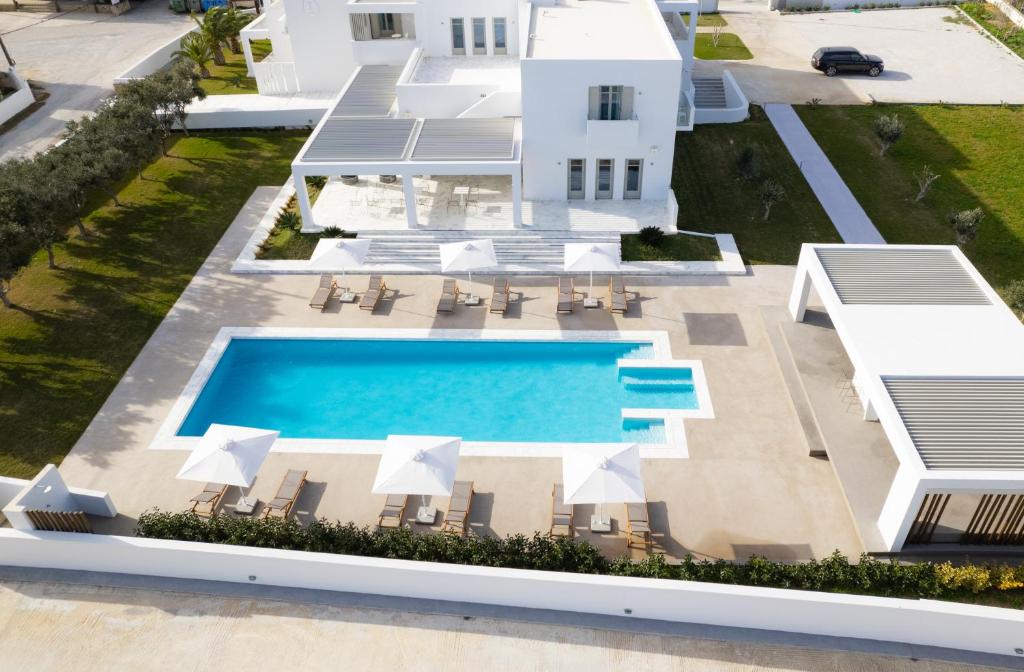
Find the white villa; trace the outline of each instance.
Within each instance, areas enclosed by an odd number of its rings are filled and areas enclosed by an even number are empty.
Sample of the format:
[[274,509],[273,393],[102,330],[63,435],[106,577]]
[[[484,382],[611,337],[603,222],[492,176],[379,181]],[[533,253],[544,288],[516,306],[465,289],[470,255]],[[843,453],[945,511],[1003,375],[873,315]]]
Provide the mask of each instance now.
[[[305,229],[312,232],[332,225],[351,230],[426,229],[443,230],[524,228],[619,233],[654,225],[674,233],[678,206],[670,185],[676,131],[692,129],[696,116],[693,68],[698,0],[593,0],[367,1],[279,0],[242,32],[246,55],[262,94],[338,91],[292,166]],[[746,101],[731,83],[719,80],[721,110],[705,110],[709,121],[740,120],[746,116]],[[314,207],[302,177],[332,177]],[[254,39],[271,39],[273,51],[267,59],[254,63],[249,41]]]

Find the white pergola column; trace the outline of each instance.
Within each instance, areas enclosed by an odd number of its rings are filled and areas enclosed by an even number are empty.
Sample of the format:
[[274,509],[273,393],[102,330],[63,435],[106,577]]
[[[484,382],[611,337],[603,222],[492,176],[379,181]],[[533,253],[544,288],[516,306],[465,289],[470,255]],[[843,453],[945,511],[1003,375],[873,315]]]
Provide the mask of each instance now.
[[901,550],[925,496],[925,490],[916,471],[905,464],[901,464],[894,478],[877,523],[884,542],[890,552],[897,552]]
[[418,220],[416,208],[417,203],[414,183],[412,175],[402,174],[399,178],[402,180],[407,221],[407,225],[409,229],[414,229],[418,228]]
[[788,307],[791,315],[796,322],[803,322],[812,284],[811,278],[802,260],[797,267]]
[[254,58],[252,53],[250,39],[246,36],[240,40],[247,67],[247,77],[254,77]]
[[308,231],[316,228],[307,186],[303,175],[293,173],[293,180],[302,220],[302,229]]
[[522,177],[521,170],[517,168],[512,174],[512,195],[513,217],[513,225],[516,229],[522,227]]

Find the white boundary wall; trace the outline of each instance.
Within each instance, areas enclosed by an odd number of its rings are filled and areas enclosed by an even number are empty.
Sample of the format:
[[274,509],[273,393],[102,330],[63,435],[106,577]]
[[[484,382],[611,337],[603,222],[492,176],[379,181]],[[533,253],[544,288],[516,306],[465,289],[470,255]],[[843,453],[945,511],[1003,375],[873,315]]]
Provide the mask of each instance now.
[[15,566],[106,572],[374,594],[379,595],[541,609],[788,632],[865,639],[1010,655],[1024,646],[1024,611],[926,600],[908,600],[638,578],[613,577],[477,567],[124,537],[0,529],[0,563]]
[[137,79],[143,78],[160,70],[170,64],[173,59],[173,53],[180,49],[180,41],[185,35],[199,30],[199,26],[193,26],[153,51],[113,80],[114,85],[122,84]]
[[17,85],[17,91],[0,100],[0,124],[4,123],[18,114],[33,104],[35,100],[34,96],[26,80],[22,79],[13,68],[5,72],[11,81]]

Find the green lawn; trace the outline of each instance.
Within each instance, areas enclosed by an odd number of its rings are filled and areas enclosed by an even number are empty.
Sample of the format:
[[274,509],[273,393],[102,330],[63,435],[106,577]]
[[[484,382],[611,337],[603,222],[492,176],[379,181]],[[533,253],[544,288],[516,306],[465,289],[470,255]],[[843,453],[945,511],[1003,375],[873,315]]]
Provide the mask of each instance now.
[[[221,66],[211,63],[209,67],[211,77],[201,80],[201,88],[209,95],[258,94],[256,79],[247,77],[247,68],[244,53],[234,54],[225,49],[225,65]],[[270,40],[253,40],[252,45],[253,58],[257,62],[262,61],[271,51]]]
[[681,234],[666,236],[657,247],[642,243],[638,234],[623,234],[621,238],[621,256],[623,261],[716,261],[721,259],[717,244],[713,238]]
[[[678,228],[711,233],[733,233],[746,263],[796,264],[802,242],[841,242],[836,231],[780,139],[760,108],[753,107],[753,118],[741,124],[699,125],[691,132],[678,133],[673,171],[673,188],[679,201]],[[774,207],[768,222],[763,222],[758,180],[748,181],[739,177],[735,163],[746,145],[755,146],[761,159],[762,178],[771,176],[782,184],[788,195]]]
[[988,3],[966,3],[960,6],[963,11],[981,25],[995,37],[1006,45],[1018,55],[1024,58],[1024,30],[1019,29],[1016,25],[1011,22],[999,8]]
[[698,17],[698,21],[697,23],[698,27],[723,27],[728,25],[727,21],[720,13],[712,13],[702,14]]
[[730,33],[724,33],[720,36],[719,44],[716,48],[713,43],[713,37],[711,33],[698,33],[696,37],[695,48],[696,57],[703,60],[748,60],[754,57],[738,35]]
[[[998,289],[1012,280],[1024,278],[1024,107],[938,106],[798,107],[801,117],[886,240],[891,243],[953,244],[956,239],[946,220],[948,213],[981,206],[986,213],[976,240],[966,246],[965,253]],[[907,126],[903,136],[884,157],[880,157],[872,128],[874,118],[883,113],[897,113]],[[913,202],[918,190],[914,174],[927,165],[940,176],[922,202]]]
[[232,133],[213,132],[177,138],[170,148],[171,157],[160,158],[145,170],[146,180],[133,179],[119,190],[124,209],[98,199],[85,222],[92,234],[85,239],[74,235],[57,249],[58,270],[47,270],[43,252],[14,280],[11,298],[18,306],[0,310],[0,443],[0,475],[30,478],[45,464],[62,460],[257,185],[281,184],[288,178],[290,163],[307,135],[301,132]]

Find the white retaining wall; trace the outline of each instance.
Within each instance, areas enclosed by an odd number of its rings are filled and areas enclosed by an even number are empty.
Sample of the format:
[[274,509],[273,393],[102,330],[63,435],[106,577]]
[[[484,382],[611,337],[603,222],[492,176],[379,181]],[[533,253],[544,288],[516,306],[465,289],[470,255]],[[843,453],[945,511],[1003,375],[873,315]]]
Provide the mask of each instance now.
[[173,59],[173,53],[180,49],[180,41],[185,35],[199,30],[199,26],[193,26],[163,45],[157,48],[120,75],[114,79],[114,85],[122,84],[137,79],[143,78],[160,70],[170,64]]
[[0,502],[4,515],[13,527],[20,530],[34,530],[34,526],[25,513],[26,510],[45,510],[71,512],[80,511],[93,515],[112,518],[118,514],[108,493],[78,488],[69,488],[64,482],[56,467],[51,464],[43,468],[32,481],[20,479],[6,478],[0,479]]
[[1007,17],[1011,21],[1016,25],[1024,29],[1024,13],[1018,10],[1004,0],[987,0],[992,4],[999,8]]
[[866,639],[1011,655],[1024,646],[1024,611],[926,600],[907,600],[637,578],[609,577],[464,566],[123,537],[0,529],[0,562],[7,565],[248,583],[597,614]]
[[722,71],[722,77],[726,99],[726,107],[719,109],[695,108],[694,124],[737,123],[743,121],[749,116],[749,102],[729,70]]
[[18,75],[12,67],[4,73],[10,81],[14,84],[17,91],[0,100],[0,124],[4,123],[18,114],[30,106],[35,102],[34,96],[27,82]]

